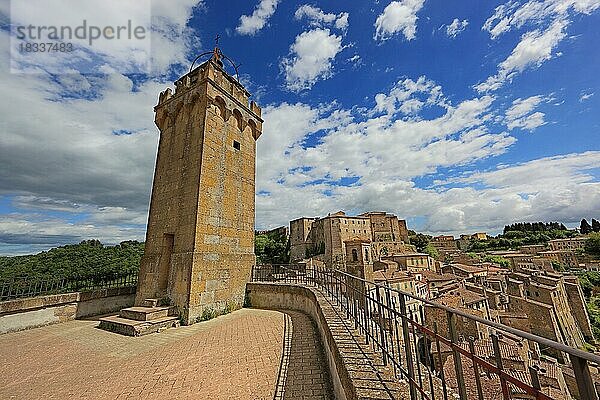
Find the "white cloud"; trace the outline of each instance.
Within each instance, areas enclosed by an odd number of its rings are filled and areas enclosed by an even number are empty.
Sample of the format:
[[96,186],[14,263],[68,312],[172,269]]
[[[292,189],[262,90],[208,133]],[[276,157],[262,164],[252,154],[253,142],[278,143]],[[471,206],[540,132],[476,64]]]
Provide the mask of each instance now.
[[312,30],[304,32],[297,36],[294,43],[290,46],[290,54],[282,62],[282,67],[285,73],[286,84],[287,88],[293,91],[300,91],[306,89],[310,89],[317,81],[325,79],[332,75],[333,65],[333,61],[337,54],[343,49],[342,42],[342,37],[332,33],[327,29],[316,28]]
[[348,26],[348,21],[349,15],[346,11],[339,14],[327,13],[316,7],[306,4],[299,7],[295,13],[295,19],[299,20],[303,18],[307,18],[312,26],[323,27],[329,25],[341,30],[346,30]]
[[[92,2],[70,2],[66,13],[64,7],[48,7],[43,0],[33,0],[15,3],[22,12],[11,15],[12,22],[39,25],[52,25],[52,21],[60,21],[55,25],[76,27],[82,25],[82,16],[91,24],[102,26],[113,26],[123,24],[123,15],[128,16],[124,21],[131,20],[134,26],[142,25],[150,31],[149,40],[138,41],[126,40],[98,40],[91,46],[84,41],[77,41],[73,52],[68,53],[68,57],[59,57],[51,53],[39,54],[34,58],[20,55],[18,51],[13,52],[11,67],[17,71],[49,72],[60,75],[66,70],[75,70],[81,72],[98,73],[108,65],[112,70],[122,72],[134,72],[147,71],[153,75],[164,75],[174,66],[180,65],[184,69],[188,64],[188,55],[192,48],[192,40],[194,33],[187,24],[195,8],[203,4],[202,0],[178,0],[170,1],[167,6],[163,1],[154,0],[150,2],[123,1],[113,7],[107,4],[105,11],[99,14],[96,5]],[[4,15],[8,12],[7,8],[0,10]],[[14,41],[15,46],[20,41]],[[194,45],[198,46],[197,39]]]
[[[409,78],[400,81],[390,90],[389,94],[380,93],[375,96],[375,103],[376,101],[375,111],[380,112],[384,111],[391,116],[397,112],[407,115],[417,114],[424,105],[436,105],[444,107],[446,103],[440,86],[429,80],[425,76],[421,76],[415,81]],[[416,96],[419,93],[420,97]]]
[[518,29],[529,23],[536,25],[540,25],[545,24],[548,20],[553,21],[566,18],[570,12],[589,14],[600,7],[600,0],[531,0],[521,4],[515,1],[511,1],[496,8],[494,15],[487,19],[482,28],[483,30],[488,31],[493,39],[497,38],[501,35],[513,29]]
[[531,67],[538,67],[544,62],[554,57],[562,56],[562,52],[553,53],[560,42],[567,37],[566,28],[571,22],[573,14],[589,14],[600,8],[600,0],[530,0],[522,4],[512,0],[497,7],[494,14],[486,20],[482,29],[489,32],[492,39],[496,39],[504,33],[527,26],[538,27],[522,35],[521,40],[513,50],[510,56],[499,65],[498,73],[474,87],[481,92],[497,90],[516,75]]
[[[265,135],[278,138],[273,142],[258,142],[257,186],[257,220],[262,227],[285,224],[288,220],[302,215],[315,216],[339,208],[358,211],[373,209],[384,209],[404,215],[430,215],[432,210],[441,204],[437,192],[417,188],[412,180],[417,177],[434,173],[440,168],[462,165],[504,153],[516,140],[504,132],[492,132],[484,125],[493,118],[492,109],[493,97],[485,96],[464,101],[454,105],[445,100],[440,87],[424,76],[414,80],[407,78],[401,80],[387,93],[378,94],[372,109],[351,111],[332,106],[314,108],[304,104],[273,106],[266,107],[263,117],[270,122],[265,125]],[[432,119],[420,119],[416,110],[405,109],[414,99],[442,107],[443,115]],[[311,198],[306,202],[288,202],[288,198]],[[408,119],[402,117],[403,109],[412,113]],[[357,181],[349,186],[340,182]]]
[[592,92],[585,92],[581,94],[579,98],[579,102],[583,102],[591,98],[595,94]]
[[460,33],[465,30],[469,23],[466,19],[461,21],[457,18],[455,18],[452,23],[446,26],[446,34],[450,37],[454,38]]
[[375,40],[380,40],[384,41],[389,39],[398,33],[402,33],[407,40],[413,40],[416,36],[416,24],[418,19],[417,14],[424,5],[424,0],[404,0],[400,1],[392,1],[377,18],[375,24],[376,31],[374,37]]
[[528,130],[532,130],[547,123],[544,121],[545,114],[541,112],[531,112],[543,101],[547,101],[548,99],[538,95],[523,99],[519,98],[513,101],[512,106],[506,111],[504,121],[509,129],[520,128]]
[[489,77],[486,81],[474,86],[480,92],[493,91],[498,89],[505,83],[513,78],[517,73],[521,73],[526,69],[539,67],[542,63],[552,58],[552,53],[561,40],[566,37],[566,29],[568,21],[560,19],[553,22],[548,29],[544,31],[536,30],[526,33],[522,36],[520,41],[509,56],[499,65],[499,69],[497,74]]
[[263,28],[274,13],[279,2],[279,0],[260,0],[259,4],[256,7],[251,15],[242,15],[240,18],[240,23],[236,30],[236,32],[242,35],[254,35]]
[[356,54],[354,55],[347,60],[354,65],[356,67],[357,67],[363,64],[363,62],[360,56],[361,55]]

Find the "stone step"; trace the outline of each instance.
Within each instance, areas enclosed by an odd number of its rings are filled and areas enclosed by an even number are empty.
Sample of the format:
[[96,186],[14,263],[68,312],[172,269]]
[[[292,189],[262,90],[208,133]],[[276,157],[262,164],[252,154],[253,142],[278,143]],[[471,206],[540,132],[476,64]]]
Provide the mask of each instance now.
[[141,321],[124,318],[117,316],[110,316],[108,317],[100,318],[100,323],[99,328],[124,335],[131,336],[142,336],[148,334],[159,332],[165,329],[173,327],[179,327],[180,324],[178,316],[167,316],[148,321]]
[[156,299],[148,298],[149,299],[144,299],[141,305],[143,307],[157,307],[158,305],[158,301],[160,300]]
[[129,319],[139,321],[150,321],[161,318],[169,316],[170,312],[170,307],[131,307],[120,310],[119,314],[121,318]]

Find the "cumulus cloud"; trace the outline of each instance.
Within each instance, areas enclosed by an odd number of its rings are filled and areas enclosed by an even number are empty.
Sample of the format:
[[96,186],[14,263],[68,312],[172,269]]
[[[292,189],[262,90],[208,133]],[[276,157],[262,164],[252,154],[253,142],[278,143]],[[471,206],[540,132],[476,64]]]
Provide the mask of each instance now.
[[541,102],[547,100],[547,99],[539,95],[523,99],[519,98],[513,101],[512,106],[506,111],[504,121],[509,129],[520,128],[530,131],[546,123],[544,119],[545,114],[541,112],[532,112]]
[[[76,44],[73,52],[68,53],[68,57],[61,57],[51,53],[39,53],[34,57],[16,51],[12,51],[10,68],[14,71],[24,72],[49,72],[55,74],[62,74],[66,71],[73,70],[81,72],[102,73],[102,69],[110,66],[111,70],[123,73],[148,73],[152,75],[165,75],[175,66],[184,66],[188,64],[188,56],[192,48],[192,39],[195,33],[187,24],[195,8],[203,4],[203,0],[176,0],[166,3],[155,0],[149,2],[123,1],[115,2],[113,7],[107,2],[105,11],[99,14],[96,5],[92,2],[70,2],[68,13],[64,7],[53,7],[43,0],[33,0],[26,2],[17,2],[10,17],[13,24],[31,24],[39,26],[56,25],[79,26],[83,17],[91,24],[99,26],[115,26],[131,20],[134,27],[141,24],[149,33],[149,38],[144,40],[98,40],[91,45],[85,40],[69,40]],[[9,11],[5,6],[0,12],[6,16]],[[18,45],[19,41],[14,41],[13,45]],[[123,21],[123,15],[128,16]]]
[[268,21],[274,13],[280,0],[261,0],[254,10],[254,12],[250,15],[242,15],[240,18],[240,23],[236,30],[236,32],[242,35],[254,35],[262,29],[264,28]]
[[[156,102],[156,95],[166,85],[157,77],[135,85],[129,78],[116,72],[98,75],[81,75],[76,70],[55,78],[45,73],[34,74],[0,74],[0,86],[11,93],[10,100],[1,109],[0,157],[4,161],[0,174],[0,196],[11,196],[15,209],[3,215],[0,230],[0,243],[41,243],[49,237],[48,247],[86,237],[102,238],[112,243],[121,239],[143,239],[145,222],[158,136],[153,120],[152,109]],[[9,57],[7,48],[0,44],[1,66],[5,70]],[[8,43],[7,32],[0,32],[0,43]],[[59,215],[49,218],[47,212]],[[23,110],[27,110],[28,118],[24,118]]]
[[333,65],[333,61],[338,53],[343,49],[342,42],[342,37],[330,32],[329,29],[316,28],[299,34],[290,48],[290,54],[282,62],[282,67],[285,74],[286,84],[287,88],[293,91],[300,91],[306,89],[310,89],[317,81],[326,79],[332,75]]
[[348,21],[349,15],[346,11],[339,14],[327,13],[316,7],[306,4],[300,6],[295,13],[295,18],[298,20],[305,18],[309,21],[312,26],[317,26],[321,27],[331,25],[338,29],[345,30],[348,26]]
[[[467,172],[462,177],[440,182],[429,188],[419,188],[413,183],[416,177],[435,173],[438,169],[464,165],[505,152],[514,142],[514,138],[502,132],[492,133],[484,126],[491,116],[493,98],[483,97],[448,106],[448,112],[440,118],[421,121],[406,121],[385,115],[362,120],[352,112],[329,107],[314,108],[304,104],[285,104],[268,106],[264,115],[271,123],[265,126],[265,134],[274,137],[275,133],[290,132],[288,137],[278,138],[274,144],[263,142],[258,144],[257,191],[257,220],[261,227],[273,227],[286,224],[291,219],[302,216],[317,216],[333,210],[342,209],[353,212],[383,209],[405,216],[424,216],[425,224],[418,228],[434,233],[461,233],[478,230],[496,230],[504,224],[521,220],[561,220],[567,223],[575,222],[583,216],[599,212],[600,185],[590,172],[600,167],[600,152],[577,153],[534,160],[511,166],[500,166],[484,172]],[[306,146],[305,139],[320,134],[316,145]],[[290,197],[312,199],[305,202],[289,202]],[[513,115],[527,115],[514,109]],[[341,185],[344,180],[353,183]]]
[[[388,92],[378,94],[370,110],[345,110],[333,105],[314,108],[304,104],[268,106],[263,114],[270,122],[265,127],[265,135],[278,136],[275,143],[258,143],[257,188],[257,219],[263,227],[285,224],[290,219],[304,215],[313,216],[335,209],[362,211],[373,209],[384,209],[404,215],[430,215],[441,203],[441,195],[435,190],[427,190],[416,187],[413,180],[417,177],[435,173],[440,168],[464,165],[503,153],[516,141],[504,131],[490,130],[486,125],[493,117],[493,96],[484,96],[452,104],[444,98],[441,87],[425,77],[414,79],[406,78],[398,81]],[[414,100],[440,107],[442,115],[436,118],[423,119],[412,105]],[[292,198],[310,198],[311,202],[291,203],[283,199]],[[412,113],[408,119],[402,110]],[[291,136],[280,137],[283,132]]]
[[[281,60],[281,69],[285,76],[285,84],[287,89],[297,92],[311,88],[318,81],[327,79],[333,75],[334,61],[337,55],[346,47],[341,43],[348,27],[348,13],[344,12],[338,14],[326,13],[316,7],[305,4],[296,9],[295,20],[307,20],[311,29],[297,35],[294,42],[290,47],[289,55]],[[360,62],[360,55],[355,55],[359,58],[354,58],[352,62]],[[337,30],[339,34],[332,32],[332,29]]]
[[424,5],[424,0],[403,0],[401,1],[392,1],[377,18],[375,24],[376,29],[374,39],[384,41],[389,39],[398,34],[403,34],[407,41],[416,38],[416,24],[418,19],[417,14]]
[[446,34],[450,37],[454,38],[460,33],[465,30],[468,25],[468,20],[465,20],[467,19],[461,21],[457,18],[455,18],[452,22],[452,23],[446,26]]
[[413,115],[420,111],[424,105],[432,105],[445,106],[446,104],[441,87],[425,77],[421,76],[415,81],[409,78],[397,82],[388,94],[380,93],[375,96],[375,103],[376,101],[375,111],[380,112],[384,111],[390,115],[400,112],[406,115]]

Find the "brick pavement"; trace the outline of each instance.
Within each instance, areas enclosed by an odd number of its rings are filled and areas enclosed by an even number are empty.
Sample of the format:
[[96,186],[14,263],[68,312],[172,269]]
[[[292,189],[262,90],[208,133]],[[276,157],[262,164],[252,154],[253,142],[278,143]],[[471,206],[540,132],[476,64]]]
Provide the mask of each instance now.
[[322,347],[314,344],[319,342],[315,325],[309,317],[299,312],[291,311],[285,311],[285,317],[283,355],[274,400],[280,400],[328,399],[333,398],[331,383]]
[[[316,336],[311,320],[302,314],[250,309],[243,309],[210,321],[138,338],[126,337],[96,329],[97,321],[74,321],[0,336],[0,398],[9,399],[274,399],[278,378],[285,374],[283,398],[330,398],[329,376],[324,368],[322,349],[315,345]],[[293,325],[288,363],[282,363],[285,320]],[[287,374],[279,372],[282,366],[287,368]]]

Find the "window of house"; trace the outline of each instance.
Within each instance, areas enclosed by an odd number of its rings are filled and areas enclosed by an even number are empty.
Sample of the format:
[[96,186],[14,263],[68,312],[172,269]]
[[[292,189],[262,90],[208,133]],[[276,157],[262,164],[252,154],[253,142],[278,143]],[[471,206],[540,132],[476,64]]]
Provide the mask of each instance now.
[[356,249],[352,249],[352,257],[353,261],[358,261],[358,256],[357,251]]
[[233,146],[235,150],[239,150],[241,149],[241,145],[240,142],[234,140],[233,142]]

